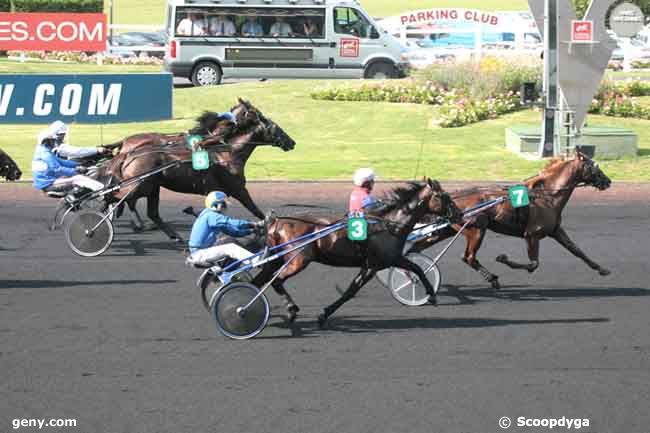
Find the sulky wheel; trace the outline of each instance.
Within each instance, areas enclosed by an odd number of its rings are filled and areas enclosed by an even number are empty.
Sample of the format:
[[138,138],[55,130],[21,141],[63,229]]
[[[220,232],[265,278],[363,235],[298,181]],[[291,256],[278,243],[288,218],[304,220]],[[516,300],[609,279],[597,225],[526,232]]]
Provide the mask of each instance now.
[[[202,302],[205,309],[209,312],[211,311],[218,292],[222,286],[222,282],[208,268],[199,279],[197,284],[201,291]],[[252,282],[253,278],[252,274],[248,271],[244,271],[232,277],[232,282]]]
[[90,210],[84,210],[75,213],[71,216],[68,223],[65,228],[65,232],[66,240],[71,249],[77,254],[84,257],[92,257],[97,256],[105,252],[111,244],[114,236],[114,231],[111,221],[105,217],[105,215],[99,212]]
[[[397,301],[404,305],[411,306],[419,306],[429,303],[429,297],[424,286],[415,273],[399,268],[391,268],[388,281],[391,294]],[[418,253],[410,253],[405,257],[415,263],[424,271],[428,279],[432,285],[436,294],[441,286],[441,275],[437,266],[428,256]]]
[[221,333],[230,338],[240,340],[252,338],[261,332],[267,324],[270,313],[269,303],[265,295],[253,284],[242,282],[236,282],[227,285],[219,290],[213,304],[212,311],[215,318],[217,327]]

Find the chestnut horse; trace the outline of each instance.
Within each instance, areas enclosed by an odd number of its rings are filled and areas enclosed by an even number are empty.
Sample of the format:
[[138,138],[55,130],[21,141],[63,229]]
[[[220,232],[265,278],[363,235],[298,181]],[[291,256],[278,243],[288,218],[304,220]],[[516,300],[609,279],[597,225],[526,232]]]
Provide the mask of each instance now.
[[[324,309],[318,319],[320,327],[324,325],[328,317],[349,300],[380,270],[395,266],[406,269],[417,274],[424,283],[431,303],[436,304],[435,291],[420,267],[406,258],[402,253],[407,236],[411,233],[415,224],[427,214],[447,215],[455,220],[459,216],[459,212],[448,194],[443,191],[438,182],[429,179],[424,183],[412,183],[409,187],[393,189],[387,196],[387,200],[379,210],[367,214],[368,223],[368,234],[367,241],[355,242],[348,240],[347,229],[339,230],[306,246],[302,251],[287,254],[277,260],[266,264],[252,283],[260,286],[267,283],[271,278],[285,263],[290,262],[280,273],[272,284],[276,292],[283,297],[287,312],[287,319],[293,322],[299,309],[285,289],[283,284],[286,280],[302,271],[313,261],[331,266],[360,268],[360,272],[338,300]],[[328,219],[318,219],[281,217],[272,222],[268,228],[266,240],[269,248],[320,230],[336,222]]]
[[107,170],[97,172],[100,177],[111,176],[113,183],[136,177],[175,161],[179,161],[179,165],[168,169],[147,179],[133,187],[122,190],[115,194],[114,200],[121,198],[124,194],[131,193],[126,201],[130,209],[134,210],[136,201],[142,197],[147,197],[147,216],[171,238],[180,240],[178,234],[163,222],[158,212],[160,187],[164,187],[175,192],[205,195],[212,190],[221,190],[238,200],[257,217],[263,218],[264,214],[255,204],[245,186],[246,180],[244,172],[247,161],[258,145],[272,145],[288,151],[294,148],[295,142],[280,127],[249,103],[242,101],[242,106],[238,108],[238,116],[244,119],[229,136],[227,147],[211,150],[209,139],[204,141],[211,158],[211,167],[204,171],[195,171],[187,161],[191,160],[192,152],[186,147],[184,142],[171,142],[163,146],[159,144],[141,144],[126,153],[120,153],[111,160]]
[[20,179],[22,173],[18,166],[12,158],[0,148],[0,177],[4,177],[9,181],[15,181]]
[[[598,166],[595,162],[581,152],[577,152],[575,158],[564,160],[552,160],[539,174],[522,182],[529,188],[530,207],[514,209],[508,200],[486,211],[477,219],[476,223],[465,230],[466,247],[463,261],[483,276],[496,291],[500,288],[498,276],[493,274],[478,261],[477,254],[485,235],[487,228],[498,233],[525,239],[530,262],[524,264],[512,261],[503,253],[495,259],[513,269],[524,269],[532,273],[539,267],[539,241],[548,236],[552,238],[604,277],[611,272],[591,260],[570,238],[562,226],[561,214],[576,187],[590,185],[602,191],[610,187],[611,181]],[[508,194],[507,188],[497,187],[464,189],[451,194],[458,207],[464,210],[486,201],[495,199]],[[442,240],[454,235],[460,226],[456,225],[449,229],[435,234],[414,244],[411,251],[421,251]]]

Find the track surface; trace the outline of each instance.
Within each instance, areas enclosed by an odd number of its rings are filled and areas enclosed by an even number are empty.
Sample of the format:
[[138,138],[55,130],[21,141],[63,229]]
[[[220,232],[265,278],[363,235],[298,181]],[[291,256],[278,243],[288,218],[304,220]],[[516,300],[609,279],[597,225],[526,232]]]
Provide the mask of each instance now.
[[[573,201],[563,215],[569,234],[593,259],[614,271],[610,277],[600,277],[551,240],[542,241],[541,268],[533,275],[506,269],[492,259],[501,252],[524,259],[524,242],[489,233],[479,256],[487,267],[500,274],[504,290],[494,294],[478,275],[459,261],[463,242],[454,246],[441,265],[445,282],[439,307],[407,308],[393,301],[387,290],[374,281],[333,317],[328,330],[319,330],[314,320],[322,307],[339,296],[333,287],[348,284],[355,272],[314,265],[287,285],[302,309],[294,334],[282,323],[279,297],[269,294],[274,314],[267,329],[255,340],[234,343],[217,334],[211,317],[201,308],[194,282],[199,273],[184,266],[182,254],[159,231],[133,235],[125,220],[118,223],[114,246],[101,258],[81,260],[68,250],[61,232],[47,232],[46,225],[56,203],[42,199],[0,207],[0,431],[10,431],[13,418],[77,418],[77,429],[43,429],[64,432],[498,432],[498,418],[588,418],[591,424],[580,431],[640,433],[650,432],[650,312],[648,201],[598,202],[588,199]],[[181,204],[166,202],[162,214],[186,235],[191,219],[179,213]],[[549,429],[512,427],[508,431],[540,432]],[[287,201],[262,202],[264,208]],[[231,213],[244,215],[238,206]]]

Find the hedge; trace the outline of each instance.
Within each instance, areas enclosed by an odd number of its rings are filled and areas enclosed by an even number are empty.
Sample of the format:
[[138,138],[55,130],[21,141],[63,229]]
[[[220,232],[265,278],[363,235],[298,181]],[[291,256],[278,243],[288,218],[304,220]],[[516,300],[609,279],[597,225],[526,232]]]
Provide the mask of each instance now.
[[0,12],[9,12],[10,10],[10,1],[8,0],[0,0]]
[[[15,12],[94,12],[99,13],[103,12],[103,0],[13,0],[14,4]],[[5,1],[7,0],[0,0],[0,4]]]

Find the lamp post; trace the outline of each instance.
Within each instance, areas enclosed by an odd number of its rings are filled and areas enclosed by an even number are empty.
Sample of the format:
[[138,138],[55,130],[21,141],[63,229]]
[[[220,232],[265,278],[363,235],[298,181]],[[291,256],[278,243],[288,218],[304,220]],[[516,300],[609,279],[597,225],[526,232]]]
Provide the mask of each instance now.
[[557,23],[558,19],[557,0],[545,0],[544,29],[545,34],[544,55],[544,81],[545,101],[543,117],[543,122],[542,137],[539,148],[539,153],[541,157],[549,157],[554,155],[556,112],[558,108],[558,38]]
[[114,13],[114,0],[109,0],[109,22],[110,20],[109,29],[109,33],[110,43],[112,43],[113,39],[113,33]]

